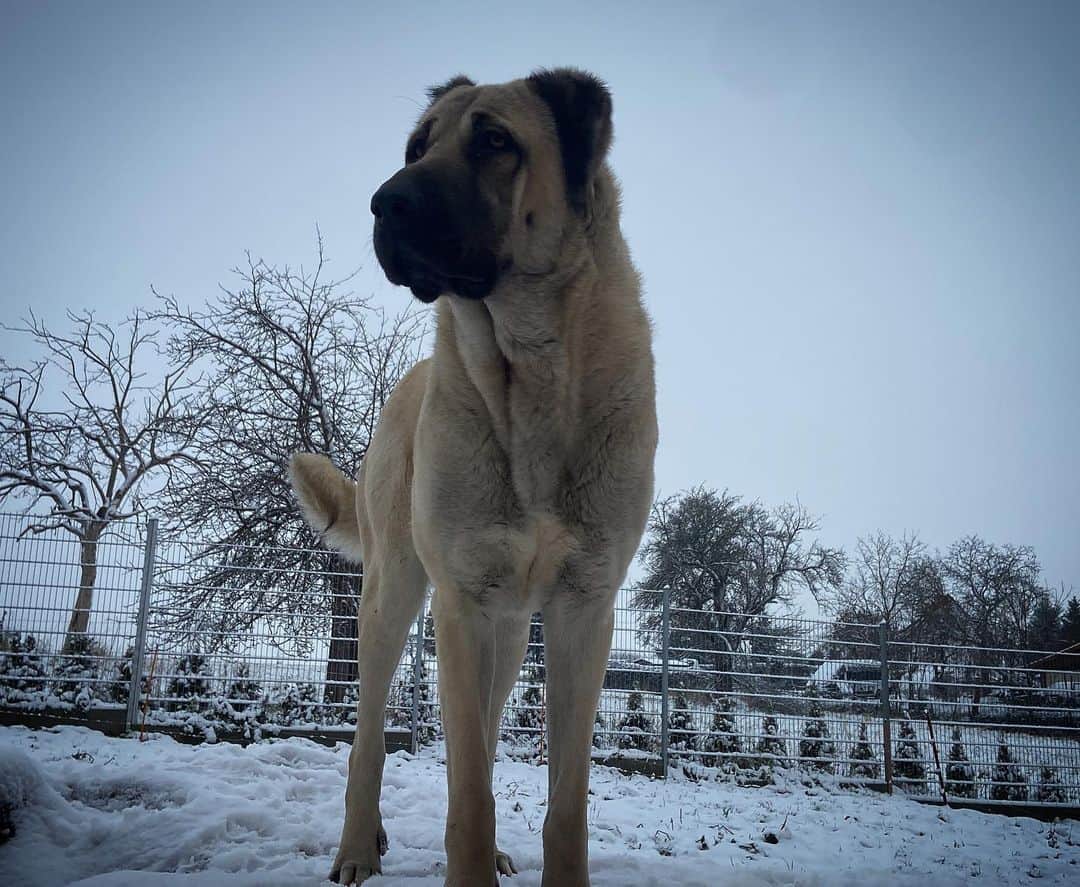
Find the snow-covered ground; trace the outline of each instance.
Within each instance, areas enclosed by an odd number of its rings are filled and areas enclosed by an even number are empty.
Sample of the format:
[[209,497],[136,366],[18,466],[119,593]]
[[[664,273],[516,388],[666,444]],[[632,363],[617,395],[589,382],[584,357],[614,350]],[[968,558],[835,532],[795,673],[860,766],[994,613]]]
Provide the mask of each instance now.
[[[0,882],[9,885],[79,884],[85,887],[141,887],[145,885],[312,885],[324,883],[338,839],[348,746],[329,749],[305,740],[270,740],[244,748],[228,744],[189,746],[160,735],[143,742],[110,738],[81,727],[37,731],[0,727],[0,805],[13,804],[16,835],[0,847]],[[593,774],[589,812],[592,880],[595,887],[757,885],[985,884],[1080,883],[1080,822],[1046,825],[1034,820],[937,809],[899,798],[824,791],[799,785],[757,789],[673,779],[665,783],[597,767]],[[387,759],[382,811],[391,842],[382,877],[369,884],[434,887],[442,883],[445,768],[437,747],[416,757],[401,752]],[[540,883],[541,837],[547,776],[544,768],[503,759],[495,772],[500,847],[512,854],[520,872],[507,886],[534,887]]]

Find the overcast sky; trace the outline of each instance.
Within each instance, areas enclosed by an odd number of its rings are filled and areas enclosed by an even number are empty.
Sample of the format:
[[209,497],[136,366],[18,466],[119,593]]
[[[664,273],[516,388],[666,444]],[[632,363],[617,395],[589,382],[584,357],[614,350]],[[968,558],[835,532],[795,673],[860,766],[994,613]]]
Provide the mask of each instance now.
[[[1048,584],[1080,585],[1080,3],[535,3],[375,4],[64,4],[2,0],[0,11],[0,237],[4,262],[0,314],[8,321],[32,306],[51,320],[71,306],[117,318],[149,299],[149,285],[191,301],[205,300],[247,249],[273,262],[310,260],[317,223],[339,273],[361,266],[355,289],[396,310],[412,297],[383,280],[370,245],[369,195],[400,165],[405,135],[422,105],[425,86],[459,72],[490,83],[525,75],[532,67],[575,64],[603,76],[614,93],[616,138],[612,161],[624,187],[624,229],[645,279],[647,304],[655,322],[661,437],[656,473],[661,494],[704,483],[774,504],[797,497],[822,519],[824,542],[849,548],[867,531],[916,531],[935,548],[969,533],[1037,548]],[[5,334],[0,349],[9,358],[26,352]]]

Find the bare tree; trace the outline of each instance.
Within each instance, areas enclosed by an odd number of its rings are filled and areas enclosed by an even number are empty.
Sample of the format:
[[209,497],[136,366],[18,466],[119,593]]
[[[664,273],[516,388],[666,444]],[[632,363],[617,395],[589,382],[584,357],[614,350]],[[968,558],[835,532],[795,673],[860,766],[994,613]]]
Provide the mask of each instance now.
[[953,544],[942,560],[942,569],[950,595],[963,614],[958,626],[961,632],[957,641],[970,647],[967,653],[972,665],[980,666],[978,685],[973,690],[973,711],[977,713],[981,697],[991,683],[991,667],[1019,663],[1022,659],[1004,649],[996,650],[990,648],[1016,648],[1026,645],[1032,616],[1041,597],[1047,591],[1039,582],[1041,569],[1033,549],[1027,546],[995,545],[975,536],[968,536]]
[[661,623],[662,590],[667,590],[673,610],[670,622],[672,647],[704,660],[714,671],[727,673],[730,656],[751,626],[762,644],[771,633],[766,615],[777,608],[791,607],[799,589],[808,590],[817,597],[841,582],[844,559],[841,551],[828,548],[810,536],[818,530],[818,523],[801,504],[784,505],[770,511],[758,502],[745,503],[737,496],[700,487],[655,503],[640,556],[647,573],[635,587],[632,605],[646,611],[641,627],[653,638]]
[[952,595],[964,612],[962,642],[983,647],[1016,647],[1024,645],[1032,615],[1040,598],[1046,591],[1039,581],[1041,568],[1033,549],[1027,546],[995,545],[976,536],[968,536],[953,544],[943,559],[942,566]]
[[844,583],[821,601],[833,613],[844,613],[847,621],[886,622],[893,633],[904,633],[912,626],[918,607],[917,597],[925,556],[925,546],[915,534],[905,534],[898,539],[880,531],[857,540],[851,572]]
[[940,649],[946,645],[957,643],[964,634],[964,612],[960,604],[951,594],[947,584],[942,561],[938,555],[923,554],[917,560],[911,571],[910,581],[912,605],[911,620],[904,639],[909,640],[914,644],[930,645],[939,648],[937,655],[947,661],[951,651]]
[[790,604],[796,591],[803,588],[817,599],[825,597],[843,578],[846,559],[842,550],[825,546],[818,540],[810,537],[820,531],[820,522],[800,502],[784,504],[768,512],[757,502],[748,507],[748,573],[741,578],[742,596],[749,606],[764,608],[774,601]]
[[[328,454],[349,474],[358,470],[382,407],[397,381],[417,359],[423,330],[419,318],[407,311],[391,318],[347,289],[349,279],[328,278],[321,237],[314,269],[276,267],[250,258],[236,273],[237,284],[200,309],[185,308],[174,297],[160,297],[159,316],[175,330],[170,349],[178,360],[191,361],[204,372],[200,392],[203,414],[192,432],[200,464],[170,487],[166,498],[182,532],[206,541],[198,560],[211,566],[179,590],[189,626],[212,630],[222,640],[262,618],[279,630],[272,632],[301,651],[329,615],[332,639],[328,672],[333,700],[339,702],[347,682],[355,678],[356,600],[361,586],[358,568],[319,548],[318,541],[300,517],[285,474],[290,454],[298,450]],[[329,571],[338,575],[319,589],[316,576]]]
[[193,407],[192,391],[185,376],[189,362],[181,356],[156,375],[148,375],[147,366],[163,363],[147,314],[137,310],[119,329],[95,319],[92,313],[68,314],[73,330],[65,335],[54,331],[32,314],[22,325],[7,329],[30,337],[42,351],[42,357],[28,366],[12,366],[0,360],[0,501],[15,497],[41,513],[27,527],[32,534],[58,528],[73,534],[80,543],[80,581],[68,628],[68,637],[86,634],[93,605],[100,540],[111,524],[141,514],[146,504],[192,456],[193,429],[198,421],[189,412]]

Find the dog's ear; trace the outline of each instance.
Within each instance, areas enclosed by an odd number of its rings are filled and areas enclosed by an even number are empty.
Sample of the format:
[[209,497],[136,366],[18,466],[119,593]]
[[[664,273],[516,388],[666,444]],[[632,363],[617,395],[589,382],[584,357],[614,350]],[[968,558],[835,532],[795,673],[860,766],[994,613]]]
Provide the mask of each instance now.
[[586,207],[591,183],[604,160],[612,140],[612,102],[610,92],[604,83],[592,74],[573,68],[534,71],[527,81],[550,109],[555,121],[561,149],[569,200],[574,209],[582,213]]
[[468,77],[460,74],[451,78],[442,84],[431,86],[426,90],[429,101],[429,107],[451,91],[462,86],[476,86],[475,82]]

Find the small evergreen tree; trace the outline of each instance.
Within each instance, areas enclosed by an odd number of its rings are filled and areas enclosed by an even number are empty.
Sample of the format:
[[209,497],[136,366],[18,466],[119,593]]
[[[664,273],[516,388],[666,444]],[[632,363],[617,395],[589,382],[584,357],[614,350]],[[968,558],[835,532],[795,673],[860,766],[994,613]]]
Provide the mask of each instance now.
[[423,625],[422,644],[424,654],[430,657],[436,657],[435,627],[434,622],[433,611],[429,609],[426,614]]
[[949,796],[961,798],[974,798],[976,794],[975,772],[962,741],[962,736],[959,726],[954,726],[951,735],[951,743],[948,754],[945,774],[946,778],[946,791]]
[[182,655],[177,662],[174,672],[167,685],[166,693],[170,700],[169,707],[175,710],[187,708],[197,710],[208,701],[211,695],[211,682],[213,675],[209,665],[201,653],[194,652]]
[[744,763],[739,759],[743,750],[742,739],[733,716],[734,705],[730,697],[726,696],[717,697],[714,703],[714,709],[708,733],[701,737],[699,746],[702,753],[701,758],[702,763],[732,772]]
[[78,709],[84,711],[89,708],[96,694],[100,660],[105,651],[89,636],[83,633],[69,635],[64,650],[53,666],[54,693],[62,702],[73,705]]
[[406,679],[404,677],[393,685],[388,695],[385,716],[385,725],[401,728],[408,727],[411,723],[411,695],[406,687]]
[[695,742],[697,736],[692,714],[688,709],[687,701],[683,693],[677,693],[674,697],[668,716],[668,741],[669,753],[681,757],[694,748]]
[[599,711],[597,711],[594,722],[592,741],[592,746],[597,749],[607,748],[610,744],[608,734],[608,727],[606,722]]
[[655,751],[655,724],[643,709],[643,698],[640,692],[634,691],[629,694],[627,701],[627,709],[625,715],[616,725],[617,736],[617,744],[620,749],[632,749],[644,751]]
[[1062,645],[1062,616],[1060,606],[1054,602],[1048,593],[1041,593],[1028,622],[1028,634],[1025,646],[1041,650],[1058,650]]
[[824,718],[824,713],[817,690],[812,685],[806,693],[810,700],[807,719],[803,721],[802,736],[799,742],[799,756],[801,760],[806,761],[809,768],[818,772],[833,773],[835,765],[833,759],[836,755],[836,747],[832,740],[828,724]]
[[544,703],[541,685],[530,683],[526,687],[521,696],[518,704],[515,718],[517,728],[530,742],[535,742],[543,730],[543,721]]
[[240,662],[235,668],[232,676],[225,688],[225,698],[227,703],[235,712],[240,713],[247,711],[264,695],[260,683],[251,677],[249,668],[246,662]]
[[321,726],[326,722],[327,710],[323,702],[324,690],[323,684],[309,681],[299,684],[301,705],[299,722],[306,724],[316,724]]
[[[416,655],[414,650],[411,663],[388,700],[387,722],[395,727],[412,729],[414,694],[415,688],[417,709],[417,742],[425,746],[434,740],[435,733],[433,708],[431,704],[427,667],[422,655],[419,662],[419,682],[416,673]],[[342,713],[336,711],[333,716],[340,722]]]
[[1061,623],[1064,644],[1068,645],[1080,643],[1080,600],[1074,594],[1067,603]]
[[422,745],[427,745],[434,741],[436,733],[434,709],[430,697],[430,684],[426,664],[422,655],[419,661],[419,679],[417,683],[415,667],[409,672],[409,676],[404,686],[403,703],[408,706],[409,722],[411,726],[414,685],[416,689],[417,701],[417,742]]
[[31,634],[24,635],[20,632],[12,632],[5,637],[4,650],[0,655],[0,699],[14,703],[30,701],[44,692],[46,671],[41,656],[36,652],[37,644],[35,636]]
[[1066,802],[1066,797],[1057,772],[1053,767],[1041,767],[1039,781],[1036,788],[1036,800],[1042,803],[1053,803],[1062,804]]
[[895,782],[900,788],[918,793],[926,790],[926,768],[919,751],[916,731],[910,720],[906,718],[899,725],[899,738],[894,751],[894,765],[893,769]]
[[115,703],[122,703],[127,701],[130,692],[134,652],[134,648],[129,646],[122,657],[115,659],[112,663],[110,680],[105,686],[106,698]]
[[[111,670],[111,678],[104,686],[103,694],[105,698],[117,703],[127,703],[130,694],[134,655],[134,647],[129,646],[122,657],[113,660]],[[143,672],[140,693],[145,696],[150,693],[150,684],[149,675]]]
[[1025,778],[1016,764],[1006,743],[1002,742],[998,746],[997,760],[992,777],[991,798],[995,800],[1023,802],[1028,800],[1028,788]]
[[359,687],[355,681],[346,686],[340,705],[332,708],[331,715],[335,722],[343,725],[356,723],[359,694]]
[[851,776],[864,780],[876,780],[881,778],[881,767],[868,740],[867,725],[864,720],[859,726],[858,738],[852,747],[851,756],[850,772]]
[[788,766],[788,753],[787,742],[780,732],[778,721],[774,716],[764,716],[762,723],[762,735],[756,744],[755,751],[758,757],[756,761],[757,769],[761,778],[771,781],[773,769],[777,767],[783,768]]
[[317,724],[323,721],[323,708],[318,687],[311,682],[299,683],[291,682],[277,688],[270,694],[269,703],[272,711],[271,716],[275,723],[285,726]]

